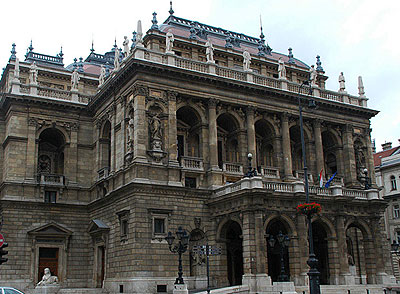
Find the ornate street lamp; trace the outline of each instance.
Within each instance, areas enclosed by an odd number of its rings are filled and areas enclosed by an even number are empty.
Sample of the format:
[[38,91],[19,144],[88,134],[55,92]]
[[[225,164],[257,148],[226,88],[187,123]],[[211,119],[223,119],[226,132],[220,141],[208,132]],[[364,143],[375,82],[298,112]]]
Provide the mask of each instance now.
[[247,157],[248,159],[248,172],[243,176],[245,177],[249,177],[249,178],[253,177],[257,175],[256,169],[254,168],[253,170],[252,165],[252,161],[253,155],[252,153],[248,153]]
[[371,179],[368,175],[368,169],[366,168],[365,167],[363,171],[364,177],[363,176],[364,180],[364,189],[366,190],[371,189]]
[[[312,214],[308,214],[307,217],[308,228],[309,250],[309,259],[306,261],[310,268],[307,274],[309,277],[309,284],[310,294],[320,294],[319,276],[320,274],[317,268],[318,261],[314,252],[314,248],[312,230],[312,221],[311,223]],[[306,85],[310,85],[309,91],[308,95],[312,96],[312,89],[309,81],[304,81],[299,88],[298,99],[299,113],[300,127],[301,143],[304,169],[305,189],[306,199],[306,203],[309,203],[309,188],[307,167],[305,147],[304,133],[303,126],[302,107],[300,93],[302,88]],[[315,100],[309,98],[308,103],[308,108],[316,108]]]
[[277,240],[271,235],[268,241],[269,244],[272,249],[275,245],[277,241],[278,242],[280,249],[280,265],[281,267],[280,274],[278,277],[278,281],[281,282],[285,282],[289,280],[288,276],[286,273],[284,259],[284,253],[285,249],[289,246],[290,239],[287,235],[283,235],[281,230],[280,232],[279,230],[279,234],[276,236]]
[[182,259],[182,254],[187,251],[189,240],[189,234],[187,234],[186,230],[184,230],[180,226],[176,232],[176,235],[178,240],[178,244],[173,245],[175,238],[170,231],[168,234],[165,238],[169,246],[169,250],[173,253],[178,253],[179,259],[178,272],[178,276],[176,279],[175,284],[184,284],[183,276]]

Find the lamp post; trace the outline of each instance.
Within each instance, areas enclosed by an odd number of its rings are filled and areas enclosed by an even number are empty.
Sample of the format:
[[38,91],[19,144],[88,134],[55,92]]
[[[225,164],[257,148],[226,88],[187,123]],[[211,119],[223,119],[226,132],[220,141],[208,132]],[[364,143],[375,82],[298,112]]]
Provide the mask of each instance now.
[[252,165],[252,160],[253,156],[252,153],[248,153],[247,157],[248,159],[248,172],[243,176],[245,177],[249,177],[249,178],[253,177],[257,175],[256,169],[254,168],[253,170]]
[[[317,268],[318,261],[314,252],[313,236],[312,231],[312,224],[311,220],[312,216],[310,213],[307,217],[308,228],[309,250],[309,259],[306,261],[310,268],[307,274],[309,277],[309,284],[310,294],[320,294],[320,290],[319,277],[320,274]],[[309,203],[309,188],[307,166],[305,148],[304,133],[303,126],[302,107],[300,94],[301,90],[305,85],[309,85],[309,81],[304,81],[299,88],[298,100],[300,127],[301,142],[303,161],[305,186],[306,202]],[[311,98],[308,102],[309,108],[315,108],[316,106],[315,101]],[[310,84],[308,96],[312,94],[312,89]]]
[[175,284],[179,284],[180,285],[184,284],[183,276],[182,259],[182,255],[187,249],[188,248],[189,236],[186,231],[181,228],[180,226],[176,232],[176,235],[178,240],[178,244],[177,244],[173,246],[173,245],[175,238],[170,231],[168,234],[165,238],[169,246],[169,250],[173,253],[178,253],[179,258],[178,271],[178,276],[176,279]]
[[271,234],[268,241],[271,248],[275,247],[275,245],[277,241],[280,247],[280,265],[281,267],[280,274],[278,277],[278,281],[281,282],[285,282],[289,280],[288,276],[286,273],[284,259],[284,251],[289,245],[290,239],[287,235],[283,235],[281,230],[279,233],[276,237],[276,240]]
[[363,171],[364,177],[364,189],[366,190],[371,189],[371,179],[368,175],[368,169],[366,168],[365,167]]

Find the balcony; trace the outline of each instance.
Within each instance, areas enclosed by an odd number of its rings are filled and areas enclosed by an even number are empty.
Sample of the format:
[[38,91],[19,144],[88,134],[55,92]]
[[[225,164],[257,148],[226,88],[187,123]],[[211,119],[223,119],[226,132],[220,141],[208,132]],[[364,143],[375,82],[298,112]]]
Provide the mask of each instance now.
[[[304,171],[302,170],[294,170],[293,172],[293,176],[297,179],[304,181],[305,177],[304,176]],[[313,181],[313,178],[312,174],[308,173],[308,180],[309,184],[311,184],[315,181]]]
[[202,158],[183,156],[181,156],[180,159],[180,164],[184,170],[195,171],[202,171],[204,170],[203,165],[203,160]]
[[109,176],[110,168],[111,167],[104,167],[98,170],[98,180],[104,179],[108,177]]
[[234,163],[223,163],[223,171],[229,174],[236,175],[243,175],[243,168],[242,164]]
[[278,168],[272,167],[266,167],[262,166],[259,168],[259,172],[264,178],[273,179],[280,179],[280,173]]
[[66,179],[64,175],[52,174],[38,174],[37,177],[38,184],[48,186],[62,187],[65,186],[66,182]]

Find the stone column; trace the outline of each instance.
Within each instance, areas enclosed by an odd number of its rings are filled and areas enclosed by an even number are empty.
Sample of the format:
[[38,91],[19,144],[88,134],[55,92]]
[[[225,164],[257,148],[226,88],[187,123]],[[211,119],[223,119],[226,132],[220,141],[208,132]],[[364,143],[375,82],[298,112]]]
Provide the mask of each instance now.
[[346,185],[353,186],[357,186],[357,175],[355,157],[354,153],[353,134],[353,127],[348,124],[343,127],[343,155],[344,163],[343,161],[344,171],[344,181]]
[[355,283],[354,278],[355,277],[351,277],[349,267],[347,256],[347,251],[346,234],[344,224],[344,216],[340,215],[336,217],[337,242],[337,247],[339,262],[339,280],[340,284],[350,285]]
[[167,149],[169,157],[169,165],[177,166],[179,165],[177,159],[177,129],[176,106],[176,100],[178,93],[176,92],[171,91],[167,91],[168,101],[168,144]]
[[133,103],[134,113],[134,155],[133,162],[147,162],[146,152],[147,150],[147,138],[148,140],[147,132],[146,109],[146,98],[148,94],[148,90],[147,86],[140,84],[136,84],[134,87],[134,99]]
[[375,171],[373,159],[373,154],[372,149],[371,138],[370,134],[372,130],[369,128],[368,128],[364,130],[364,134],[366,142],[367,152],[366,157],[367,155],[366,162],[366,163],[368,171],[368,176],[370,177],[372,186],[373,185],[374,187],[376,183]]
[[111,156],[110,161],[110,172],[114,172],[116,168],[116,147],[115,149],[116,142],[115,137],[116,139],[115,133],[116,117],[115,112],[116,114],[116,107],[113,103],[110,108],[110,119],[111,129],[110,133],[111,133],[110,143],[110,147],[111,151],[110,152]]
[[253,158],[252,163],[253,167],[257,167],[257,163],[256,144],[255,128],[254,121],[254,114],[255,108],[253,107],[248,107],[246,112],[247,116],[247,136],[248,152],[253,154]]
[[[324,169],[324,159],[323,148],[321,132],[321,120],[317,119],[313,121],[314,135],[315,142],[316,158],[316,169],[317,167],[316,173],[317,171],[318,175],[319,178],[319,173]],[[316,179],[317,180],[320,178]]]
[[78,147],[77,149],[78,143],[78,124],[74,124],[71,128],[70,142],[67,153],[64,160],[65,160],[65,174],[70,182],[77,182],[77,177]]
[[287,179],[293,178],[292,171],[292,162],[291,153],[290,138],[289,127],[288,118],[288,114],[283,112],[281,122],[282,120],[282,144],[283,150],[284,178]]
[[254,219],[254,215],[249,211],[245,211],[247,212],[243,212],[243,224],[242,228],[243,228],[242,234],[243,238],[242,240],[243,254],[243,269],[244,275],[249,274],[254,274],[256,265],[255,246],[255,240]]
[[256,273],[259,274],[265,274],[266,262],[266,245],[264,237],[263,222],[263,215],[262,211],[257,211],[255,214],[255,230],[256,262],[257,262],[256,267]]
[[217,101],[214,99],[210,99],[208,104],[209,132],[209,146],[210,168],[215,170],[215,169],[219,170],[218,163],[218,145],[217,130],[216,109],[216,105]]
[[306,217],[303,215],[298,215],[296,219],[296,223],[298,235],[298,239],[299,261],[300,272],[298,277],[295,277],[295,281],[297,285],[307,285],[307,280],[308,278],[307,273],[309,269],[307,262],[309,256],[308,233],[308,229],[306,223]]
[[28,121],[28,138],[27,145],[26,166],[26,178],[29,179],[34,179],[34,176],[37,170],[37,159],[38,155],[36,151],[36,133],[37,121],[33,118],[29,118]]

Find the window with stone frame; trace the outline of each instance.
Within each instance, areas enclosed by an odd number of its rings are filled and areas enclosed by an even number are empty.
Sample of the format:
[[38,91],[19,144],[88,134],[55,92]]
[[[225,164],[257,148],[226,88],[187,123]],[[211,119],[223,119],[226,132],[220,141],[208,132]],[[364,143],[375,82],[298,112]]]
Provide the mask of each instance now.
[[394,175],[392,175],[390,176],[391,190],[397,190],[397,186],[396,179]]
[[395,204],[397,205],[393,205],[393,218],[397,219],[398,218],[400,217],[400,209],[399,205]]
[[399,245],[400,243],[400,230],[396,230],[395,233],[395,240]]
[[44,198],[44,202],[47,203],[56,203],[57,196],[57,192],[55,191],[45,191]]
[[154,240],[163,241],[167,235],[168,229],[169,217],[172,211],[171,210],[163,209],[149,209],[151,220],[152,240]]
[[128,240],[129,232],[129,214],[130,212],[127,208],[126,210],[122,210],[118,212],[117,213],[119,219],[120,227],[120,240],[122,241],[126,241]]

